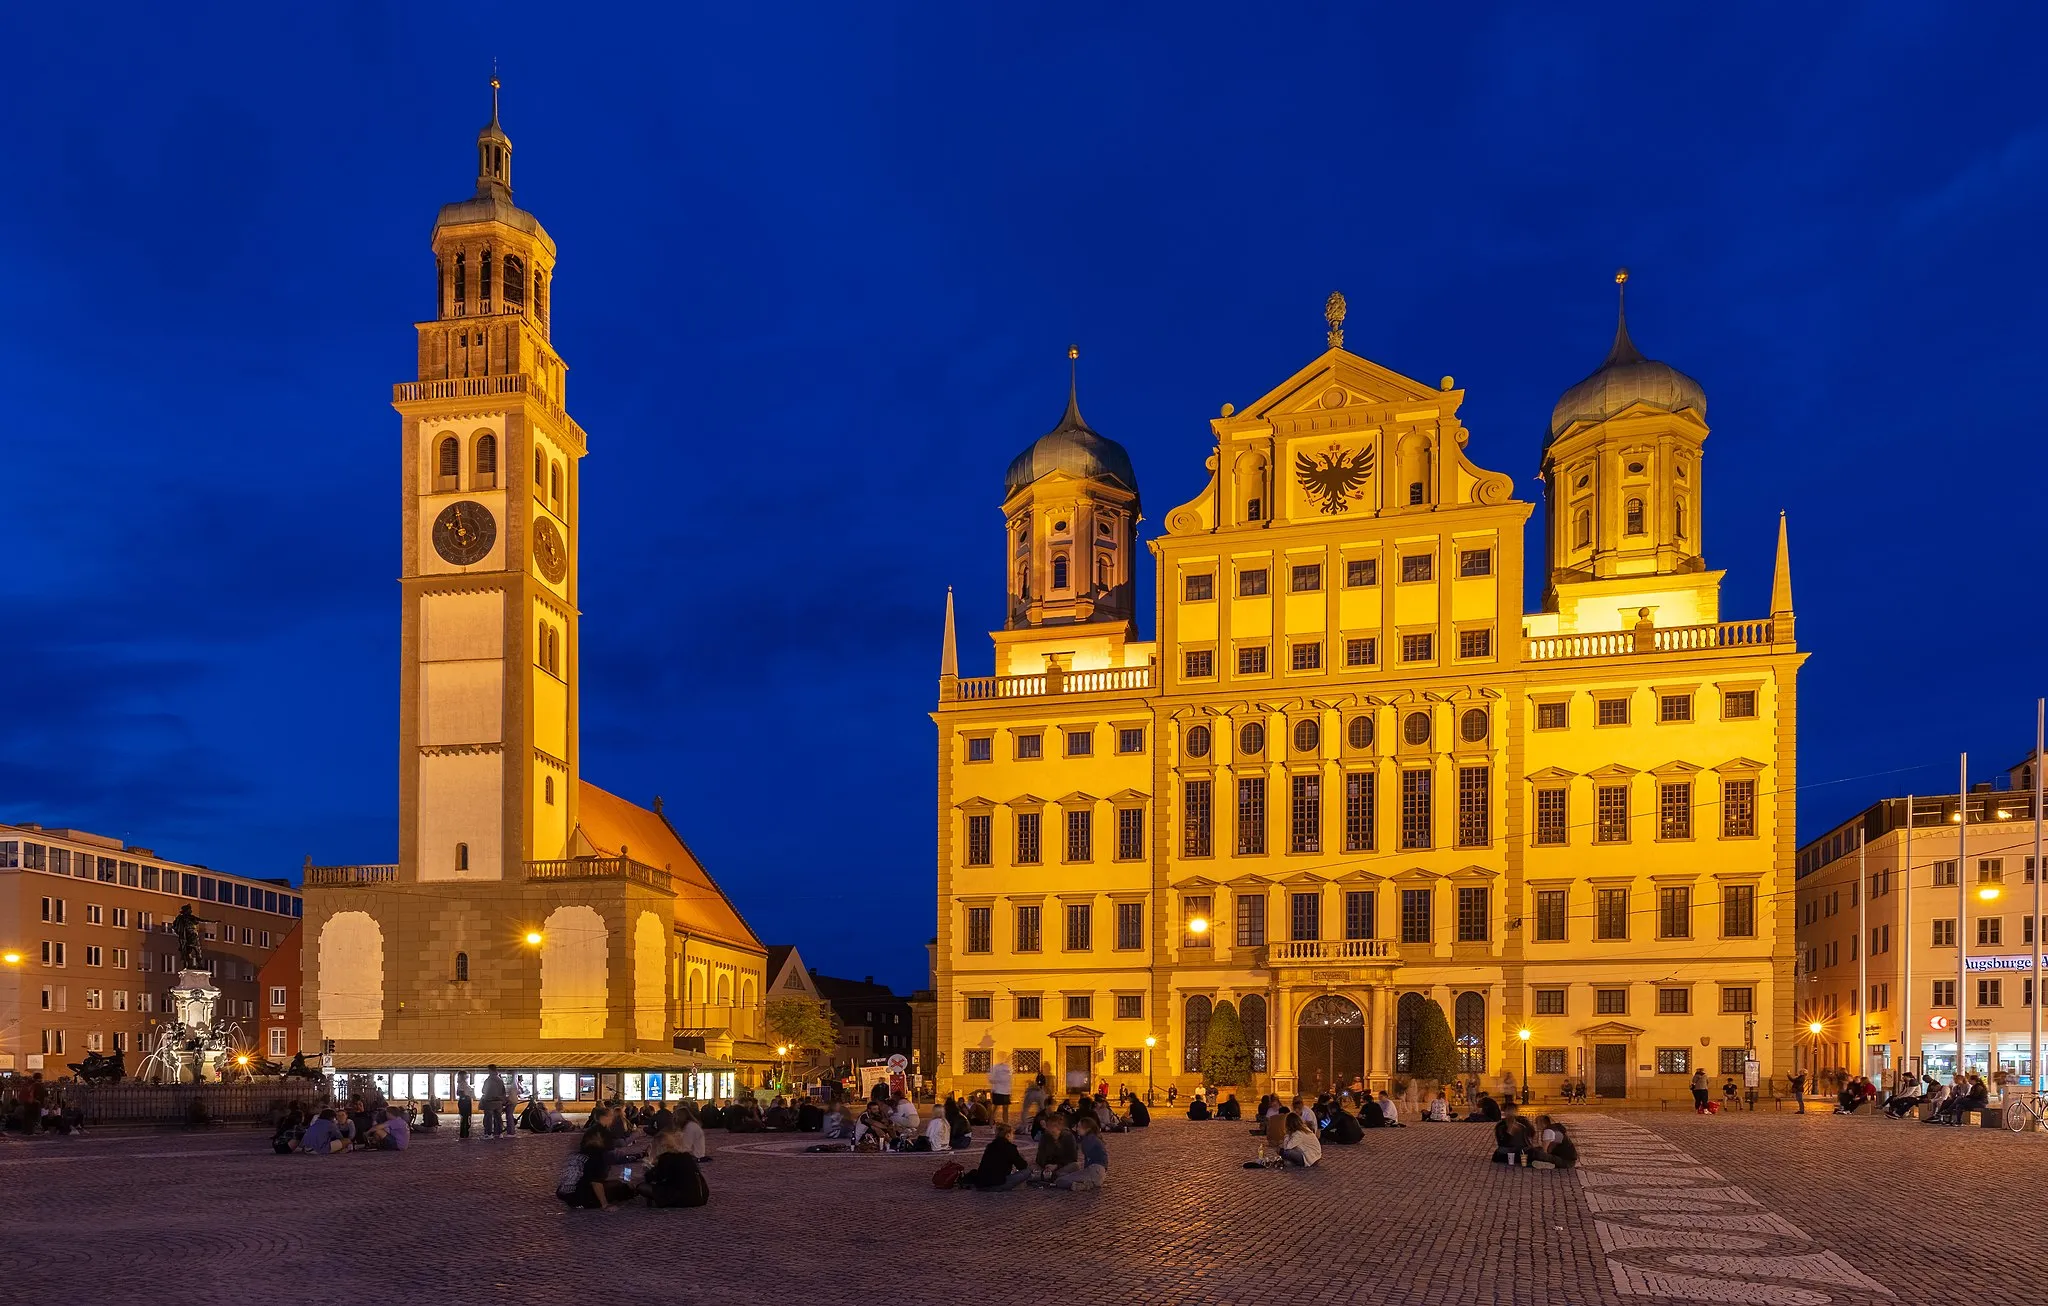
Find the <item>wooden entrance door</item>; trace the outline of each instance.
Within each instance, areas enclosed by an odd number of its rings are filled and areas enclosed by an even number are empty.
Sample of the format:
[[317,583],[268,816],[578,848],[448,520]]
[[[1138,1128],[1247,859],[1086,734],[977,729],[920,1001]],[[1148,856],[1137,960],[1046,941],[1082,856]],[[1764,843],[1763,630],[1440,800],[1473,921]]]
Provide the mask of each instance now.
[[1594,1049],[1594,1094],[1604,1098],[1622,1098],[1627,1096],[1627,1046],[1622,1044],[1597,1044]]
[[1297,1083],[1304,1096],[1312,1096],[1328,1090],[1342,1089],[1364,1074],[1364,1020],[1360,1007],[1341,995],[1329,994],[1309,1002],[1299,1016],[1297,1042]]
[[1091,1091],[1090,1079],[1093,1062],[1093,1045],[1076,1043],[1067,1045],[1065,1050],[1064,1085],[1067,1090],[1086,1093]]

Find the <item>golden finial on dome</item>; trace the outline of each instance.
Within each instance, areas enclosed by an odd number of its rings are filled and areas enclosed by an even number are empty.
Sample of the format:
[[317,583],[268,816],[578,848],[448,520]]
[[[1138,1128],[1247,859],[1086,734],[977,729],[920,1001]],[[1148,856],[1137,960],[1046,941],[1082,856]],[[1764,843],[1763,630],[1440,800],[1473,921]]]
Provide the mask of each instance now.
[[1325,309],[1325,318],[1329,328],[1326,337],[1329,348],[1342,348],[1344,340],[1343,324],[1346,316],[1347,306],[1345,298],[1341,291],[1333,291],[1326,300]]
[[1078,346],[1070,344],[1067,354],[1070,360],[1078,360]]
[[1629,271],[1625,266],[1617,270],[1614,279],[1617,285],[1625,285],[1628,280],[1630,275]]

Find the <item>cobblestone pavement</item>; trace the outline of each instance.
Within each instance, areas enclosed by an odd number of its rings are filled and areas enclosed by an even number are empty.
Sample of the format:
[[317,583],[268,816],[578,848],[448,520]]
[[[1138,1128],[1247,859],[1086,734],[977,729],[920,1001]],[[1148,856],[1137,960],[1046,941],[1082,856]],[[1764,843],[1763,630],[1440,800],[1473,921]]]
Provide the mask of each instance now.
[[1244,1171],[1252,1142],[1245,1126],[1164,1119],[1147,1133],[1111,1137],[1112,1177],[1103,1193],[949,1193],[930,1187],[933,1157],[803,1156],[781,1137],[713,1135],[712,1205],[695,1210],[566,1213],[550,1193],[570,1135],[492,1143],[423,1134],[408,1153],[278,1158],[256,1131],[129,1133],[0,1143],[0,1281],[14,1300],[376,1302],[782,1301],[931,1303],[1045,1296],[1066,1304],[1139,1302],[1636,1303],[1675,1300],[1809,1304],[2041,1299],[2048,1276],[2048,1225],[2034,1199],[2048,1138],[1834,1117],[1577,1112],[1586,1164],[1577,1174],[1490,1166],[1483,1126],[1427,1125],[1370,1133],[1358,1148],[1329,1147],[1316,1171]]

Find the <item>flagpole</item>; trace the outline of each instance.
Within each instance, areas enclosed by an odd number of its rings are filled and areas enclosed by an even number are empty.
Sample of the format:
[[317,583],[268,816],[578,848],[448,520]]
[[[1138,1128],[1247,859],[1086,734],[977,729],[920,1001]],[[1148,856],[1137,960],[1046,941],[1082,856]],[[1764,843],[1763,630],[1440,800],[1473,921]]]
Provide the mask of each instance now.
[[1853,1008],[1858,1020],[1859,1076],[1867,1076],[1869,1065],[1868,1031],[1870,1014],[1868,972],[1869,936],[1867,926],[1868,879],[1866,874],[1864,826],[1858,825],[1858,882],[1855,893],[1858,932],[1856,949],[1857,967],[1857,996]]
[[2034,899],[2033,958],[2033,1000],[2030,1005],[2031,1023],[2030,1065],[2033,1094],[2038,1100],[2042,1093],[2042,1027],[2041,1004],[2043,997],[2042,972],[2043,945],[2042,938],[2043,881],[2048,878],[2048,865],[2043,862],[2043,810],[2044,788],[2043,765],[2044,735],[2048,735],[2048,698],[2037,699],[2037,739],[2032,769],[2034,780],[2034,856],[2033,861]]
[[1967,869],[1967,815],[1968,791],[1967,753],[1962,753],[1959,762],[1958,854],[1956,872],[1958,895],[1958,916],[1956,920],[1956,942],[1958,958],[1956,1005],[1956,1059],[1954,1073],[1959,1076],[1965,1074],[1967,1013],[1968,894],[1971,881]]
[[1902,969],[1901,1057],[1903,1066],[1912,1068],[1917,1076],[1919,1071],[1917,1060],[1911,1050],[1917,1031],[1913,1024],[1912,960],[1916,941],[1913,933],[1912,894],[1913,871],[1911,849],[1914,813],[1914,798],[1909,794],[1906,799],[1905,830],[1903,845],[1903,900],[1901,910],[1903,921],[1901,932]]

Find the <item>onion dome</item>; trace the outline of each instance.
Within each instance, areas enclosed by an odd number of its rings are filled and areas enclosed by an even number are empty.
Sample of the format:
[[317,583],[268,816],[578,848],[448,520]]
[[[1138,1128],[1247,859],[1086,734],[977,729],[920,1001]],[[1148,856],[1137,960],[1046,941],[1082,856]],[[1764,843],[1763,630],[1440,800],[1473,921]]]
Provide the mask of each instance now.
[[[1627,331],[1624,302],[1613,347],[1600,368],[1566,391],[1554,407],[1549,433],[1552,439],[1577,422],[1603,422],[1634,404],[1641,403],[1669,412],[1692,410],[1704,420],[1707,401],[1699,382],[1665,363],[1645,358],[1634,345]],[[1625,287],[1628,273],[1625,268],[1616,275],[1617,284]]]
[[[1138,486],[1129,455],[1121,445],[1091,429],[1079,413],[1076,384],[1070,381],[1069,402],[1060,424],[1032,444],[1012,461],[1005,474],[1005,499],[1050,473],[1064,472],[1077,477],[1111,482],[1137,496]],[[1070,358],[1077,357],[1077,351],[1070,350]]]
[[478,165],[477,189],[473,198],[443,206],[435,223],[436,228],[482,222],[496,222],[537,237],[552,251],[553,243],[536,218],[513,202],[510,181],[511,143],[500,122],[498,100],[500,84],[495,75],[490,83],[492,91],[492,117],[477,137]]

